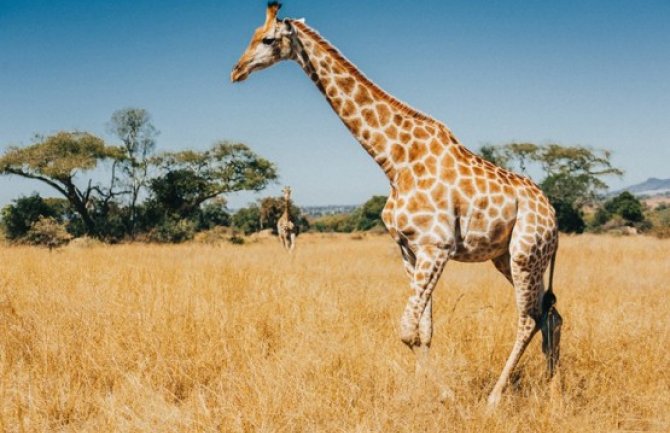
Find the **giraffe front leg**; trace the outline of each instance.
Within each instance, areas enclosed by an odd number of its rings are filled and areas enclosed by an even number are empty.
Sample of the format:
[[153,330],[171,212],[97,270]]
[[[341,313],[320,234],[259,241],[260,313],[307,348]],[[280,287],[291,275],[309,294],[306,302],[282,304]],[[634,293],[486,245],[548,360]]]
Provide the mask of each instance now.
[[418,331],[418,343],[419,350],[417,354],[417,361],[415,367],[416,374],[425,376],[429,375],[431,370],[430,361],[430,348],[432,337],[433,328],[432,327],[432,296],[430,296],[423,311],[419,320]]
[[439,387],[439,398],[442,402],[453,399],[454,395],[453,390],[436,379],[429,352],[432,338],[432,293],[446,264],[448,257],[447,251],[433,246],[425,246],[412,252],[403,250],[403,255],[414,293],[409,299],[401,320],[401,339],[414,353],[414,348],[417,347],[415,365],[415,377],[418,383],[426,385],[426,381],[432,382]]
[[432,338],[433,331],[432,316],[432,297],[431,295],[426,304],[426,306],[421,316],[419,323],[419,340],[421,347],[427,350],[430,346]]
[[439,402],[453,401],[455,397],[455,393],[448,385],[438,378],[430,353],[430,348],[433,330],[432,319],[432,294],[428,300],[422,315],[419,321],[418,334],[419,347],[415,366],[415,377],[422,383],[431,382],[438,387],[439,397]]
[[295,233],[291,233],[290,236],[290,245],[289,252],[293,252],[295,248],[296,239],[296,235]]
[[413,294],[409,298],[401,320],[401,339],[412,350],[416,347],[422,347],[422,352],[427,352],[432,338],[432,309],[431,296],[444,267],[447,261],[447,251],[432,246],[422,246],[416,249],[413,255],[415,259],[411,279],[411,287]]
[[[430,296],[419,321],[419,345],[423,348],[426,356],[430,347],[430,343],[433,337],[433,297]],[[416,261],[416,257],[412,251],[407,246],[401,245],[400,249],[402,253],[403,263],[405,266],[405,271],[411,282],[414,280],[414,268]]]

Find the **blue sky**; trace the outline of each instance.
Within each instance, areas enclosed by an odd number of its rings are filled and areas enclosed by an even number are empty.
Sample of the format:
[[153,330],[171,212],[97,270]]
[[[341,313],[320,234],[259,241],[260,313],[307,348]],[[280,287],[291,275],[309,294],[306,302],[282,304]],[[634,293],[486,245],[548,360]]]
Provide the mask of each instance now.
[[[361,203],[374,194],[387,194],[389,184],[379,168],[357,144],[297,64],[285,63],[252,76],[246,83],[231,85],[228,73],[244,49],[254,28],[263,23],[265,6],[263,1],[72,1],[0,1],[0,146],[27,145],[34,135],[72,129],[91,131],[114,143],[105,126],[113,111],[130,105],[148,109],[159,131],[158,150],[204,149],[220,138],[244,142],[279,166],[281,181],[262,194],[277,194],[283,184],[293,185],[295,200],[302,205]],[[613,161],[627,172],[623,179],[610,179],[613,188],[653,177],[670,177],[670,0],[495,1],[329,1],[285,0],[281,16],[303,17],[385,90],[446,123],[463,143],[475,151],[484,143],[500,144],[515,140],[587,145],[614,151]],[[49,191],[32,182],[3,176],[0,180],[1,205],[23,193]],[[249,193],[230,197],[231,206],[238,207],[258,197]]]

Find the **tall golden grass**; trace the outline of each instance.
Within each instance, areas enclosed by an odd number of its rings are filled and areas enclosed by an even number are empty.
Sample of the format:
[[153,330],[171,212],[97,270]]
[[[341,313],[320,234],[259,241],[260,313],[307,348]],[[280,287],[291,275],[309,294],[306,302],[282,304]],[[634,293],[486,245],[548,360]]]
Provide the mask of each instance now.
[[[501,369],[514,339],[516,316],[512,289],[490,263],[472,264],[449,263],[434,297],[435,336],[432,349],[434,381],[415,379],[413,354],[398,340],[398,320],[409,292],[397,250],[387,237],[301,236],[295,256],[290,257],[272,240],[241,246],[209,246],[194,244],[175,246],[144,245],[69,247],[57,252],[21,247],[0,247],[0,430],[11,432],[424,432],[559,432],[670,431],[670,301],[670,242],[647,238],[563,237],[555,273],[559,308],[564,318],[561,383],[558,392],[551,392],[544,378],[545,368],[538,335],[529,347],[497,411],[487,415],[484,401]],[[442,403],[437,399],[443,384],[454,390],[455,399]]]

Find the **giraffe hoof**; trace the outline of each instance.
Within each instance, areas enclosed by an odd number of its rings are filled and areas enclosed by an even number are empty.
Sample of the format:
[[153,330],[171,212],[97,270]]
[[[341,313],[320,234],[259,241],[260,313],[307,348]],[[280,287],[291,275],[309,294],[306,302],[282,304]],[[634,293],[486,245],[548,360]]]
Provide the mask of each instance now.
[[400,340],[405,344],[413,351],[416,346],[417,348],[420,344],[420,339],[418,334],[418,330],[413,333],[401,333]]
[[403,318],[400,325],[400,337],[401,341],[405,344],[412,350],[416,347],[420,346],[420,336],[419,332],[418,325],[414,325]]
[[499,404],[501,399],[501,394],[499,393],[494,392],[489,395],[489,396],[487,400],[487,410],[490,412],[496,409],[496,408]]

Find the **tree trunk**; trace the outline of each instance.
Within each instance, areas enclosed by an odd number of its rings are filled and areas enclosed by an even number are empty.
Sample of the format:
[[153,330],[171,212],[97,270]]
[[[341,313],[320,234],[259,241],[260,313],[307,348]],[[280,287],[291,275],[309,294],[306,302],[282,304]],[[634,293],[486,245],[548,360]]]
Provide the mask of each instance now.
[[95,222],[91,216],[85,202],[81,198],[81,196],[76,189],[72,183],[68,187],[68,192],[67,196],[68,200],[77,212],[81,217],[83,222],[88,236],[96,237],[98,233]]

